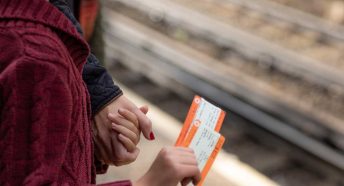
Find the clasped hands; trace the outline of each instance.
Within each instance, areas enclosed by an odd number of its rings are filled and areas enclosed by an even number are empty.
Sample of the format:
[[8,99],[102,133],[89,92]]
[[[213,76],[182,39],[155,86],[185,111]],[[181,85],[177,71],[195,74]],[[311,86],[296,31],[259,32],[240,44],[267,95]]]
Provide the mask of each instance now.
[[152,140],[154,139],[154,135],[152,131],[152,124],[148,117],[145,115],[148,111],[148,107],[146,106],[139,108],[123,95],[121,95],[103,108],[95,115],[92,125],[93,131],[93,137],[96,148],[95,153],[97,158],[105,164],[119,166],[131,163],[136,160],[140,150],[136,145],[137,145],[140,139],[140,133],[142,132],[145,138]]

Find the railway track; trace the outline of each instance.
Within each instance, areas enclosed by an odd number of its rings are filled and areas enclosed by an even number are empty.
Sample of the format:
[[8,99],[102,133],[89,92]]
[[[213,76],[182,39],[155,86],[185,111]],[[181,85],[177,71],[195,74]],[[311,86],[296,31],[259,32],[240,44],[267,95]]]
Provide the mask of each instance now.
[[[343,85],[340,76],[331,65],[325,64],[309,58],[264,40],[249,33],[243,32],[222,22],[213,16],[202,15],[191,7],[176,1],[133,1],[113,1],[115,4],[109,3],[104,17],[108,18],[106,31],[108,47],[115,53],[114,57],[119,59],[128,67],[145,74],[154,81],[167,87],[174,83],[174,90],[182,95],[190,95],[189,89],[200,93],[249,121],[280,137],[328,163],[340,171],[344,171],[344,147],[343,104],[344,100]],[[325,175],[329,171],[323,171]],[[209,27],[210,23],[215,26]]]

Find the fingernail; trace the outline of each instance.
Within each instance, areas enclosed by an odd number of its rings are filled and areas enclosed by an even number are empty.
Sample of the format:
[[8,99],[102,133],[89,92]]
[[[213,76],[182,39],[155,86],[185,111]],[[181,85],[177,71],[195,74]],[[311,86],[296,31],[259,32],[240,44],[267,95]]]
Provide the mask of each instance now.
[[150,135],[150,140],[155,140],[155,136],[153,132],[151,132]]

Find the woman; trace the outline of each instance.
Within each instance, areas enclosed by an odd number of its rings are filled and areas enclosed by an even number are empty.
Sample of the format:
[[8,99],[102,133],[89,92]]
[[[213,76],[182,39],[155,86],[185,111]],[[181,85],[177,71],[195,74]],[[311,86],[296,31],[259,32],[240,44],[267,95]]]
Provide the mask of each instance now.
[[[0,185],[90,185],[95,184],[95,167],[94,162],[91,125],[90,126],[91,108],[87,90],[83,82],[81,73],[89,52],[87,45],[77,32],[72,23],[58,10],[45,0],[0,0],[0,62]],[[108,185],[135,185],[139,186],[152,185],[176,185],[180,180],[185,184],[190,177],[195,183],[201,178],[194,155],[191,149],[170,147],[162,150],[147,173],[136,182],[124,181],[109,183]],[[120,126],[125,122],[119,122]]]

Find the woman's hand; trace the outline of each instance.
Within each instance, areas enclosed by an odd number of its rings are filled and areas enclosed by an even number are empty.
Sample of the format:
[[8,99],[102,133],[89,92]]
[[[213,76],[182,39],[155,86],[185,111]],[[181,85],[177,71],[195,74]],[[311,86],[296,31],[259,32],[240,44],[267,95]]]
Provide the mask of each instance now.
[[136,186],[162,186],[160,185],[169,186],[176,186],[180,181],[183,186],[188,184],[188,180],[192,180],[193,183],[196,184],[201,180],[201,174],[198,168],[197,161],[192,149],[188,148],[178,147],[166,147],[161,150],[150,168],[146,174],[133,185]]
[[[126,120],[133,121],[137,124],[134,124],[140,133],[142,132],[147,139],[154,140],[154,135],[152,132],[152,126],[151,122],[145,114],[148,112],[148,107],[144,107],[138,108],[129,100],[123,95],[111,102],[105,107],[98,112],[95,116],[92,124],[93,132],[93,138],[95,146],[95,152],[97,159],[106,164],[119,166],[131,163],[131,162],[135,161],[139,153],[138,147],[136,148],[139,138],[134,139],[132,137],[134,136],[127,136],[131,133],[125,132],[119,136],[117,130],[123,127],[113,127],[112,123],[116,123],[116,118],[113,122],[112,120],[117,117],[126,118],[120,114],[120,108],[124,109],[131,112],[135,114],[138,122],[134,121],[133,117]],[[127,125],[124,126],[130,127],[132,132],[133,130],[136,135],[138,131]],[[127,139],[133,139],[132,143]],[[132,144],[136,144],[134,149]]]

